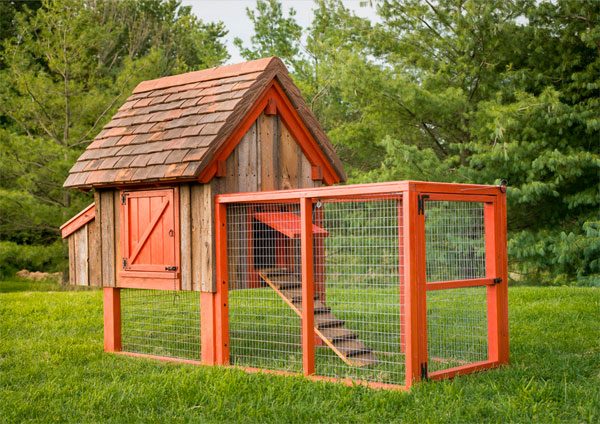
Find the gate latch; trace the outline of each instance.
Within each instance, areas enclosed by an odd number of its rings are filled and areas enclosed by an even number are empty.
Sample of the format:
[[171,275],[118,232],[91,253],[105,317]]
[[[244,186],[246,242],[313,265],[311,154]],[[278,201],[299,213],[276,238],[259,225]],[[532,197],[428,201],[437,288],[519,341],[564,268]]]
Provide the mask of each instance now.
[[502,278],[498,277],[499,278],[494,278],[493,281],[493,285],[500,284],[502,282]]
[[166,266],[165,269],[167,271],[177,271],[178,267],[176,266]]

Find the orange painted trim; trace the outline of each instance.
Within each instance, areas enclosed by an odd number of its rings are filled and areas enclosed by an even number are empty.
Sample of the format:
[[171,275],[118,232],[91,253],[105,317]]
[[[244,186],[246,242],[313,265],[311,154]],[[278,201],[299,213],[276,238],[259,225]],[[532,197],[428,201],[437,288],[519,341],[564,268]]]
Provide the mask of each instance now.
[[410,388],[413,383],[421,380],[421,366],[419,338],[419,298],[417,293],[419,269],[419,257],[417,247],[417,233],[418,229],[417,220],[418,197],[416,192],[409,191],[404,194],[402,204],[404,229],[403,233],[404,265],[404,299],[405,323],[404,327],[405,335],[405,387]]
[[[117,271],[116,286],[122,288],[154,289],[159,290],[181,290],[180,259],[180,234],[179,191],[178,186],[158,188],[150,188],[135,190],[126,189],[119,192],[119,197],[134,198],[143,197],[149,192],[166,196],[173,209],[173,225],[174,235],[173,239],[174,261],[178,271],[166,271],[155,266],[131,265],[131,256],[134,252],[129,252],[129,223],[128,202],[119,204],[120,210],[120,244],[122,257],[129,261],[128,269]],[[120,262],[118,257],[116,267],[120,269]]]
[[228,319],[229,315],[228,296],[228,269],[227,246],[226,209],[226,205],[217,204],[215,208],[215,227],[216,235],[215,239],[216,263],[216,293],[214,297],[215,355],[215,363],[219,365],[225,365],[229,363],[229,324]]
[[220,194],[215,197],[218,203],[246,203],[294,201],[303,197],[308,197],[323,200],[333,199],[332,201],[349,198],[361,198],[369,196],[374,198],[393,195],[397,196],[409,189],[410,181],[400,181],[398,182],[346,185],[284,190],[255,192]]
[[269,99],[269,100],[266,107],[264,111],[265,115],[270,116],[276,115],[277,113],[277,103],[275,99]]
[[437,193],[444,194],[478,195],[490,195],[495,196],[502,193],[499,186],[488,185],[468,184],[446,183],[416,181],[412,181],[413,187],[414,189],[422,194],[426,193],[429,194]]
[[420,193],[430,196],[425,201],[442,201],[465,202],[478,202],[485,203],[494,202],[496,197],[489,195],[483,195],[474,193],[472,194],[459,194],[425,193]]
[[139,289],[166,290],[171,291],[176,290],[180,290],[180,279],[171,277],[172,278],[158,278],[154,275],[150,277],[128,277],[126,272],[119,273],[119,278],[116,284],[116,288]]
[[311,179],[314,181],[322,181],[323,179],[323,171],[321,167],[319,166],[311,166]]
[[430,282],[426,283],[426,290],[429,291],[441,290],[461,288],[470,287],[485,286],[489,286],[494,285],[494,278],[479,278],[475,279],[455,280],[444,281]]
[[201,326],[200,330],[201,350],[201,360],[203,365],[215,365],[215,312],[214,308],[215,298],[215,293],[200,292],[200,322]]
[[103,290],[103,313],[104,335],[104,350],[107,352],[118,352],[122,350],[121,331],[121,317],[120,294],[120,288],[105,287]]
[[329,185],[341,182],[341,177],[337,173],[327,157],[304,124],[298,113],[293,107],[278,82],[273,80],[266,88],[264,92],[230,136],[213,156],[212,160],[207,164],[197,179],[203,183],[209,182],[217,173],[217,161],[226,161],[235,148],[263,111],[268,107],[270,102],[275,102],[277,111],[282,120],[312,165],[320,165],[324,171],[324,182]]
[[479,371],[497,367],[500,365],[497,361],[482,361],[468,364],[439,371],[429,373],[428,378],[432,380],[439,380],[453,378],[460,375],[464,375]]
[[487,292],[488,338],[488,355],[490,360],[504,364],[508,363],[509,353],[508,322],[508,286],[506,242],[506,197],[503,193],[495,204],[486,204],[484,211],[484,221],[486,245],[486,276],[493,278],[501,278],[501,283],[488,287]]
[[61,232],[61,237],[64,239],[78,230],[91,221],[95,219],[95,205],[96,204],[92,203],[76,215],[63,224],[60,228]]
[[302,270],[302,338],[303,364],[303,369],[304,375],[311,375],[315,373],[315,343],[313,331],[314,331],[314,273],[313,262],[314,254],[313,247],[312,200],[304,197],[300,202],[301,222],[301,257],[303,258],[301,266]]

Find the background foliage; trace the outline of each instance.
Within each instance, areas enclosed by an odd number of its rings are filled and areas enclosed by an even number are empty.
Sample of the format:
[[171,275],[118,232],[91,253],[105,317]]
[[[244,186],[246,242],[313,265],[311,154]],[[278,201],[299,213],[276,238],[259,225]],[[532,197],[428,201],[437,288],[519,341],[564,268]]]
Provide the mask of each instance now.
[[[380,18],[376,24],[354,14],[339,0],[315,0],[313,23],[305,30],[296,22],[294,10],[286,12],[276,0],[261,0],[247,13],[255,33],[247,46],[239,39],[234,43],[246,59],[275,55],[283,59],[336,146],[354,182],[412,179],[496,184],[502,177],[509,180],[509,242],[511,275],[515,280],[536,284],[600,285],[600,3],[593,0],[487,0],[404,0],[372,1]],[[223,42],[227,32],[221,23],[204,23],[176,0],[58,0],[22,3],[0,3],[0,239],[13,245],[53,245],[59,238],[57,226],[90,202],[90,195],[62,190],[61,186],[72,163],[140,80],[218,65],[229,57]],[[54,268],[62,266],[52,258],[41,262]]]

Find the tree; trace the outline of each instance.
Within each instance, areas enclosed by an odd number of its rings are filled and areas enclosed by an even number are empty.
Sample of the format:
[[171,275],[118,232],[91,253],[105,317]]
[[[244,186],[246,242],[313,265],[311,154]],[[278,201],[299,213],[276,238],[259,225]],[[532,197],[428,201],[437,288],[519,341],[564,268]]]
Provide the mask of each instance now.
[[264,57],[276,56],[282,59],[288,66],[295,68],[302,59],[300,53],[300,47],[302,32],[302,28],[295,20],[296,11],[292,8],[289,9],[288,16],[284,16],[282,5],[278,0],[256,0],[256,11],[246,7],[246,13],[254,28],[254,34],[251,39],[251,47],[244,47],[242,39],[236,37],[233,44],[239,49],[242,56],[247,60],[252,60]]
[[6,65],[0,74],[0,239],[24,244],[49,243],[58,238],[58,226],[91,201],[90,195],[63,190],[62,185],[72,164],[95,135],[109,119],[137,83],[142,80],[219,65],[228,56],[222,39],[226,33],[222,23],[204,23],[192,14],[190,6],[182,7],[179,0],[113,0],[45,0],[36,12],[25,9],[14,14],[14,32],[4,41],[1,62]]
[[585,285],[597,280],[600,271],[599,206],[599,90],[598,79],[600,35],[598,3],[573,1],[541,2],[530,0],[480,2],[402,0],[378,2],[378,11],[383,22],[374,26],[346,11],[338,1],[320,1],[309,36],[318,60],[320,84],[326,88],[326,98],[316,110],[349,168],[353,181],[410,179],[487,183],[492,184],[503,178],[510,180],[509,213],[511,268],[523,280],[550,284],[576,280]]

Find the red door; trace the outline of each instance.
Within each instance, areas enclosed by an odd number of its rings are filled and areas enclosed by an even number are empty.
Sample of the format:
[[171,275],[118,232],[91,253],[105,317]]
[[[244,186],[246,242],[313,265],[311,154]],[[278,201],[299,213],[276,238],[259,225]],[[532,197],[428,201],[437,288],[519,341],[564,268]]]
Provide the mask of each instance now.
[[134,191],[125,191],[121,193],[121,230],[122,258],[119,287],[130,287],[174,290],[179,289],[179,281],[178,206],[176,202],[175,189],[169,189]]

